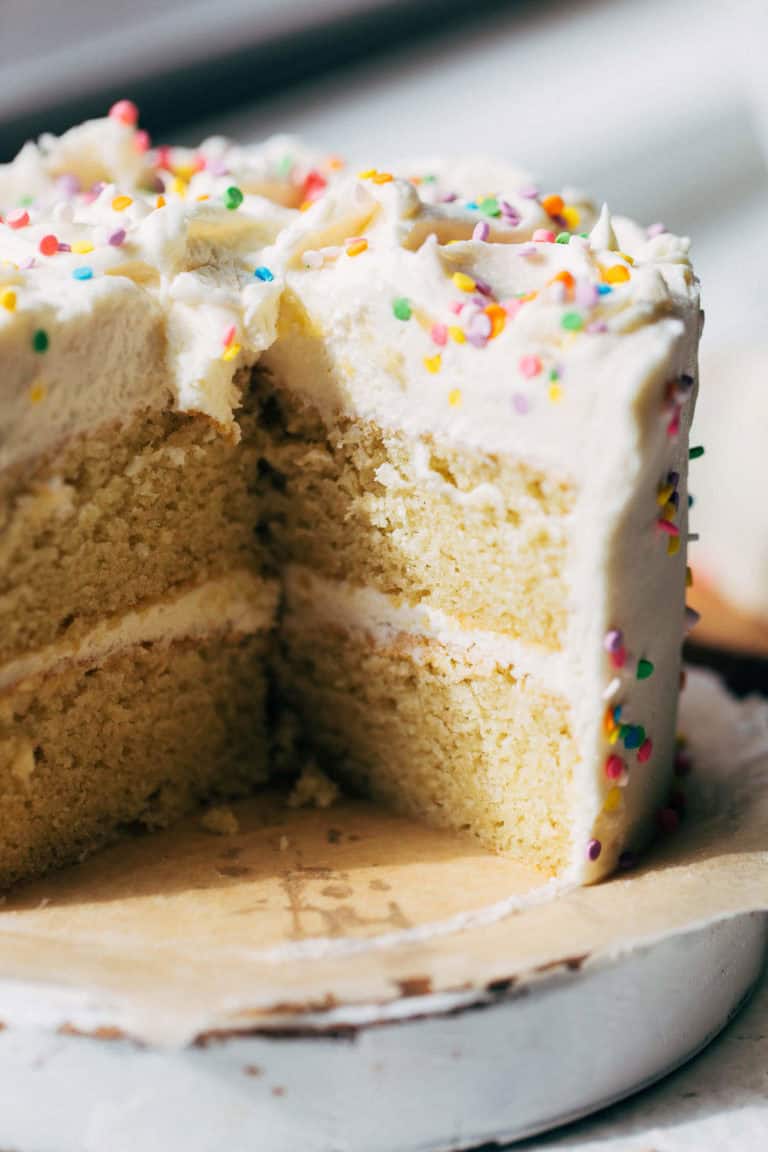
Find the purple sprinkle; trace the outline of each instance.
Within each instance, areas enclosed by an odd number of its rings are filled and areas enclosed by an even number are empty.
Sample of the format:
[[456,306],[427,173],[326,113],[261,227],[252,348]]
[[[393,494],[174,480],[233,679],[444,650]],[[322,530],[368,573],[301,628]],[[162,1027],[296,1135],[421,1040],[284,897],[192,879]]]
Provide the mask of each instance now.
[[484,312],[480,311],[473,314],[469,319],[467,325],[467,337],[471,334],[482,337],[484,339],[488,339],[492,330],[492,323],[490,317]]
[[579,280],[576,285],[574,297],[575,304],[579,307],[586,309],[594,307],[597,303],[599,299],[599,294],[595,285],[585,280]]
[[597,839],[592,839],[588,842],[587,849],[587,856],[590,861],[595,862],[599,857],[602,850],[602,843]]
[[676,471],[670,471],[667,475],[667,484],[672,485],[675,489],[678,487],[680,479],[680,474]]
[[455,202],[458,198],[458,194],[454,192],[442,193],[438,198],[438,201],[442,203],[450,203]]
[[594,321],[585,326],[585,331],[588,333],[604,333],[608,331],[608,327],[606,321]]
[[228,166],[222,158],[217,158],[206,163],[206,168],[212,175],[217,177],[227,175],[230,171]]
[[527,199],[537,199],[539,195],[539,189],[534,185],[526,185],[518,190],[519,195]]
[[488,342],[486,337],[477,332],[468,332],[466,335],[467,342],[477,348],[485,348]]
[[474,227],[472,235],[472,239],[476,241],[487,241],[490,234],[490,224],[486,221],[479,221]]
[[127,234],[125,229],[119,228],[110,233],[108,237],[108,244],[115,247],[119,247],[124,243]]
[[64,242],[58,242],[58,252],[71,252],[71,244]]
[[516,412],[520,414],[527,414],[530,409],[530,404],[528,398],[524,395],[520,393],[515,393],[512,398],[513,406]]
[[79,179],[74,173],[65,173],[58,178],[56,182],[57,191],[64,197],[71,198],[78,194],[81,189],[81,184]]
[[617,629],[611,629],[606,634],[604,638],[604,647],[607,652],[618,652],[623,646],[623,635],[621,631]]
[[97,181],[91,186],[90,191],[94,197],[98,197],[104,189],[106,185],[103,181]]
[[513,227],[519,225],[521,218],[519,211],[506,200],[500,199],[499,204],[504,222]]
[[700,620],[700,614],[694,609],[687,605],[685,606],[685,628],[686,634],[692,630]]
[[653,224],[646,229],[646,234],[648,238],[653,238],[667,232],[666,226],[661,221]]
[[485,296],[489,296],[493,293],[490,284],[486,281],[479,278],[475,278],[476,290]]
[[625,850],[620,854],[618,862],[619,868],[623,870],[628,870],[635,866],[636,862],[636,854],[630,850]]
[[29,257],[22,261],[19,265],[19,269],[23,271],[30,270],[36,266],[36,261],[34,257]]
[[519,255],[523,257],[529,257],[536,256],[538,251],[537,246],[532,243],[527,243],[520,246],[519,250]]

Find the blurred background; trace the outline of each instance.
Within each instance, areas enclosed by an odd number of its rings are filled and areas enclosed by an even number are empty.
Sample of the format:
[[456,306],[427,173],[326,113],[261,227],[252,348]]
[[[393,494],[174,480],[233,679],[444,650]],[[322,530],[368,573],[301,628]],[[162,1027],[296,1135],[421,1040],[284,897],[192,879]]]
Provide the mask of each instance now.
[[[702,356],[704,383],[693,436],[711,445],[693,478],[699,505],[693,527],[703,533],[692,559],[698,576],[721,583],[723,557],[755,572],[768,614],[768,516],[733,518],[731,510],[768,483],[757,424],[768,408],[762,385],[763,365],[768,372],[768,294],[764,288],[768,231],[768,67],[768,0],[505,0],[163,0],[0,0],[0,160],[8,160],[26,139],[104,113],[115,99],[135,99],[154,141],[195,143],[209,133],[255,140],[277,131],[301,134],[311,144],[345,155],[354,165],[386,167],[418,155],[492,153],[526,168],[551,187],[574,186],[600,194],[613,210],[690,235],[707,317]],[[762,478],[741,471],[746,462],[743,418],[748,412],[754,426]],[[738,345],[750,349],[762,343],[767,350],[758,369],[732,355]]]

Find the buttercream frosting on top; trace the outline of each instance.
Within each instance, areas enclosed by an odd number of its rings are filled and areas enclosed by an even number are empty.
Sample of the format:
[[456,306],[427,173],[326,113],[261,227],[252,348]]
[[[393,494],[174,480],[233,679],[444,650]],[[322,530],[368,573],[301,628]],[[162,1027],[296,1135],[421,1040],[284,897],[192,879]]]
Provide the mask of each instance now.
[[[32,449],[39,438],[26,409],[58,398],[61,411],[70,412],[75,370],[82,373],[87,357],[71,362],[74,330],[131,328],[103,344],[94,371],[142,365],[148,325],[164,360],[160,371],[176,408],[204,412],[236,433],[237,369],[255,362],[276,340],[279,319],[322,336],[348,391],[341,397],[317,371],[306,373],[317,404],[343,402],[384,421],[495,448],[539,444],[545,454],[573,423],[575,399],[588,417],[591,393],[615,369],[618,341],[625,365],[630,344],[637,345],[637,388],[650,363],[663,360],[683,330],[683,314],[699,305],[685,239],[611,216],[577,191],[547,195],[518,169],[485,161],[404,166],[402,177],[375,169],[348,174],[339,158],[310,152],[288,136],[251,147],[212,137],[196,149],[151,147],[127,101],[106,117],[27,146],[0,173],[0,355],[13,366],[4,379],[6,427],[26,435],[0,437],[0,467],[9,464],[22,441]],[[83,407],[57,430],[60,436],[97,414]],[[111,397],[103,394],[98,412],[108,411]]]

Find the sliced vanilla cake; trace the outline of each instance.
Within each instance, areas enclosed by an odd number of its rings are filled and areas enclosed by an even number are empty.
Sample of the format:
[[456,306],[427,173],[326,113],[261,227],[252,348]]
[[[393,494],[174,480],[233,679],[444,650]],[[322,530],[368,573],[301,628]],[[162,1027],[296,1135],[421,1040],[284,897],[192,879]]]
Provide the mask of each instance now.
[[0,353],[3,363],[0,453],[0,875],[5,881],[82,853],[129,821],[162,822],[211,793],[231,794],[268,777],[268,727],[282,708],[298,719],[300,748],[348,786],[573,882],[597,880],[645,841],[668,797],[685,615],[688,430],[695,388],[700,307],[685,240],[598,212],[583,196],[544,194],[515,171],[471,164],[396,176],[374,169],[349,177],[335,158],[310,156],[284,137],[250,150],[212,139],[196,151],[150,147],[130,104],[121,101],[108,118],[27,147],[0,175]]

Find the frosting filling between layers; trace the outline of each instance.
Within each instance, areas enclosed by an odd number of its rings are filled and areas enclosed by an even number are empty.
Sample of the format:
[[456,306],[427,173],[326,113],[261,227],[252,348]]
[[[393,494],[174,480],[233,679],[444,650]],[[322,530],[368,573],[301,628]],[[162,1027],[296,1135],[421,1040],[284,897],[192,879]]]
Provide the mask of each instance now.
[[96,663],[120,649],[142,644],[171,643],[178,640],[220,633],[252,634],[270,629],[274,623],[278,599],[277,582],[264,579],[244,569],[187,590],[172,598],[102,621],[77,643],[62,641],[9,662],[0,669],[0,693],[33,676],[52,671],[56,666],[65,663]]

